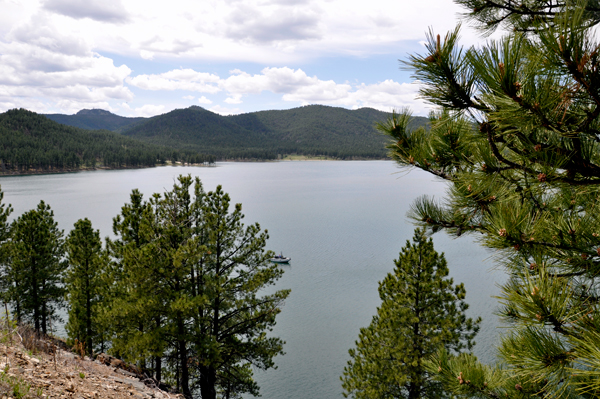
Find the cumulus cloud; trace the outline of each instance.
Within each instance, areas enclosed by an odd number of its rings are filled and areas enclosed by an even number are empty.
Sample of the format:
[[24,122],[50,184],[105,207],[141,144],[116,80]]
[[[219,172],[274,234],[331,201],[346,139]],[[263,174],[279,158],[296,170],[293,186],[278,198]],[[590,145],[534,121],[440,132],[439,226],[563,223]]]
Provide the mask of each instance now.
[[[26,104],[30,102],[31,106],[25,105],[29,109],[42,109],[60,106],[66,111],[73,109],[76,102],[83,106],[104,107],[111,100],[130,101],[134,95],[124,84],[125,79],[132,71],[125,65],[115,66],[113,60],[93,52],[89,44],[80,38],[66,34],[57,28],[46,15],[36,14],[30,19],[14,26],[4,37],[0,37],[0,96],[7,98],[8,96],[17,97]],[[51,102],[54,106],[43,105]]]
[[145,60],[153,60],[154,56],[154,52],[146,50],[140,50],[140,57],[144,59]]
[[127,83],[133,86],[146,90],[183,90],[196,92],[213,93],[218,93],[221,89],[214,84],[220,80],[218,76],[210,73],[197,72],[191,69],[177,69],[165,73],[152,75],[138,75],[134,77],[127,78]]
[[157,105],[147,104],[145,105],[140,107],[134,108],[134,112],[136,116],[146,117],[150,117],[158,115],[164,113],[165,109],[165,105]]
[[228,103],[229,104],[238,104],[242,103],[241,96],[242,98],[242,95],[238,93],[239,94],[234,94],[234,95],[225,99],[224,102]]
[[225,107],[218,105],[217,105],[210,108],[208,109],[211,111],[217,113],[221,115],[233,115],[240,114],[244,112],[242,109],[236,108],[231,108]]
[[211,104],[214,102],[204,96],[203,96],[199,98],[198,99],[198,103],[203,104],[207,104],[205,105]]
[[[211,92],[223,91],[228,94],[223,103],[231,105],[242,104],[245,97],[268,92],[281,95],[281,100],[299,105],[322,104],[342,106],[350,108],[370,107],[386,111],[406,106],[410,106],[416,114],[426,114],[429,110],[422,101],[417,99],[419,84],[401,83],[389,80],[372,84],[361,83],[354,85],[345,82],[339,83],[332,80],[323,80],[315,76],[310,76],[301,69],[294,69],[286,67],[267,67],[258,74],[250,74],[238,69],[230,71],[230,77],[222,78],[216,75],[199,72],[189,69],[185,70],[179,69],[156,75],[142,75],[127,79],[129,83],[134,83],[137,87],[150,90],[182,90]],[[223,107],[217,105],[210,109],[222,114],[240,113],[240,109]],[[203,96],[197,101],[202,104],[212,104],[210,100]]]
[[[368,81],[355,83],[319,78],[319,70],[298,69],[297,65],[335,65],[337,56],[352,57],[368,57],[374,54],[400,56],[411,51],[401,46],[409,41],[412,49],[417,48],[429,25],[442,34],[455,25],[454,14],[460,10],[452,1],[422,0],[415,2],[390,2],[386,0],[372,0],[368,2],[350,2],[343,0],[227,0],[223,1],[171,0],[167,2],[146,2],[142,8],[136,0],[12,0],[3,2],[0,26],[0,104],[31,101],[37,107],[60,103],[67,107],[78,100],[87,106],[95,104],[117,104],[134,101],[131,111],[137,106],[154,102],[159,95],[143,91],[185,91],[172,97],[181,102],[171,106],[184,106],[183,96],[191,93],[200,104],[239,107],[263,93],[274,93],[281,101],[293,105],[318,103],[351,107],[370,106],[386,110],[406,104],[426,110],[415,98],[416,86],[384,80],[390,76],[375,75]],[[225,65],[248,65],[247,62],[270,67],[258,72],[236,71],[229,75],[175,68],[179,65],[211,65],[211,71],[219,70]],[[142,72],[136,76],[128,66],[114,63],[110,54],[117,54],[120,60],[134,59],[130,65]],[[481,39],[464,28],[464,45],[476,44]],[[151,74],[144,71],[155,70],[156,65],[168,65],[172,71],[162,74]],[[328,57],[328,62],[317,61],[324,56]],[[161,62],[150,66],[149,61]],[[140,98],[147,95],[153,99]]]
[[143,41],[139,44],[143,48],[140,53],[143,58],[145,54],[149,54],[153,57],[155,53],[162,53],[181,54],[202,47],[202,44],[196,41],[174,37],[168,37],[155,35],[149,39]]
[[227,23],[226,36],[234,39],[262,43],[291,40],[296,41],[321,38],[319,27],[320,15],[311,9],[283,7],[277,7],[269,12],[262,11],[264,7],[255,7],[244,5],[239,5],[226,18]]
[[108,1],[104,0],[46,0],[43,4],[44,8],[55,13],[77,19],[87,18],[101,22],[120,23],[128,22],[129,18],[127,11],[120,0],[112,0]]

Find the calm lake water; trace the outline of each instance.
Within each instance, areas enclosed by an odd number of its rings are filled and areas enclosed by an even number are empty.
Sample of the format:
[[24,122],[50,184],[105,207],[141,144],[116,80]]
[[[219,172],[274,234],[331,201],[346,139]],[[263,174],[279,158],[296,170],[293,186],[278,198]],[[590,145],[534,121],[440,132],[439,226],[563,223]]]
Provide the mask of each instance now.
[[[112,236],[112,219],[129,199],[130,190],[137,188],[148,198],[152,193],[171,189],[177,174],[190,174],[200,177],[207,192],[221,184],[233,201],[242,203],[246,224],[257,222],[270,233],[269,248],[293,258],[284,276],[277,284],[277,288],[291,288],[292,292],[285,304],[273,333],[286,341],[286,355],[276,358],[277,370],[257,371],[256,376],[263,397],[270,399],[313,399],[342,397],[339,377],[349,358],[348,353],[358,336],[359,328],[368,325],[380,302],[377,291],[378,282],[391,270],[400,250],[412,236],[414,228],[405,215],[414,199],[423,194],[443,196],[445,184],[420,171],[402,172],[390,161],[331,161],[319,162],[294,162],[244,163],[219,163],[217,167],[161,167],[149,169],[87,172],[57,175],[2,177],[0,182],[6,201],[14,207],[13,218],[34,207],[43,199],[54,210],[55,218],[66,235],[78,219],[88,217],[103,236]],[[465,282],[470,315],[485,318],[474,352],[484,361],[493,361],[495,344],[498,335],[497,320],[492,314],[496,306],[497,283],[506,279],[501,271],[495,270],[491,255],[467,237],[455,239],[439,233],[434,236],[436,251],[445,252],[454,282]]]

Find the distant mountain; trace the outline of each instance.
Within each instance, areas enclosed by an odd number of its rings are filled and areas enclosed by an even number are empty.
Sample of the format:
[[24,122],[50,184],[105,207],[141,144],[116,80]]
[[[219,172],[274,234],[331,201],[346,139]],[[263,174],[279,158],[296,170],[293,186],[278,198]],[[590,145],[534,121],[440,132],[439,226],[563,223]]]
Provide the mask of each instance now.
[[[215,155],[219,159],[275,159],[279,154],[324,155],[345,159],[360,158],[380,159],[386,157],[385,143],[389,140],[375,131],[375,124],[386,120],[391,114],[368,108],[350,110],[343,108],[318,105],[311,105],[287,110],[263,111],[231,116],[222,116],[197,106],[172,111],[168,113],[150,118],[127,118],[116,115],[108,111],[96,109],[79,111],[76,115],[51,114],[46,117],[63,124],[88,129],[103,129],[115,131],[142,141],[183,150]],[[427,125],[427,118],[414,117],[412,127]]]
[[22,109],[14,109],[0,114],[0,174],[40,173],[76,170],[100,166],[110,168],[144,167],[153,166],[164,161],[184,157],[190,162],[198,163],[212,160],[195,153],[186,153],[140,141],[114,132],[95,130],[85,130],[57,123],[39,114]]
[[74,115],[54,114],[45,114],[46,117],[56,122],[66,125],[89,130],[102,130],[119,131],[143,122],[146,118],[140,117],[122,117],[105,110],[97,109],[83,109]]
[[[148,119],[141,123],[123,130],[123,134],[153,143],[179,148],[193,149],[198,152],[214,154],[219,159],[257,158],[262,159],[271,159],[280,154],[326,155],[343,159],[360,158],[385,158],[387,153],[384,144],[389,140],[375,130],[375,123],[385,121],[390,114],[369,108],[354,110],[318,105],[312,105],[288,110],[263,111],[231,116],[222,116],[197,106],[177,110]],[[414,127],[427,124],[427,118],[415,117]]]

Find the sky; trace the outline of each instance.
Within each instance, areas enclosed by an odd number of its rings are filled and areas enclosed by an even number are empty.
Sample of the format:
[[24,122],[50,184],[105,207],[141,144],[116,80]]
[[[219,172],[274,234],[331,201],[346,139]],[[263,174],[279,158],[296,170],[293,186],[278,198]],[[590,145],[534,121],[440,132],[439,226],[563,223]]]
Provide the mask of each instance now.
[[[457,25],[464,10],[448,0],[102,0],[0,0],[0,112],[15,108],[23,108],[40,113],[73,114],[82,109],[100,108],[124,116],[152,116],[195,105],[225,115],[319,104],[355,109],[369,106],[387,112],[409,106],[414,115],[426,116],[431,107],[418,98],[418,83],[412,79],[410,71],[400,69],[400,62],[410,54],[425,53],[424,43],[428,29],[443,35]],[[483,41],[474,30],[463,26],[461,43],[467,46]]]

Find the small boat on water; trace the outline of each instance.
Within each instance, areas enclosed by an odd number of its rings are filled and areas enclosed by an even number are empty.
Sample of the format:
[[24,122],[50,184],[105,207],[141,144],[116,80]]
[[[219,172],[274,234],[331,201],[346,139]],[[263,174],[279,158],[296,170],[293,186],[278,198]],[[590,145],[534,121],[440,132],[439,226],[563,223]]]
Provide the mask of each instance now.
[[278,263],[286,264],[290,262],[291,258],[283,256],[283,255],[281,252],[280,255],[276,255],[272,258],[270,260],[271,262]]

